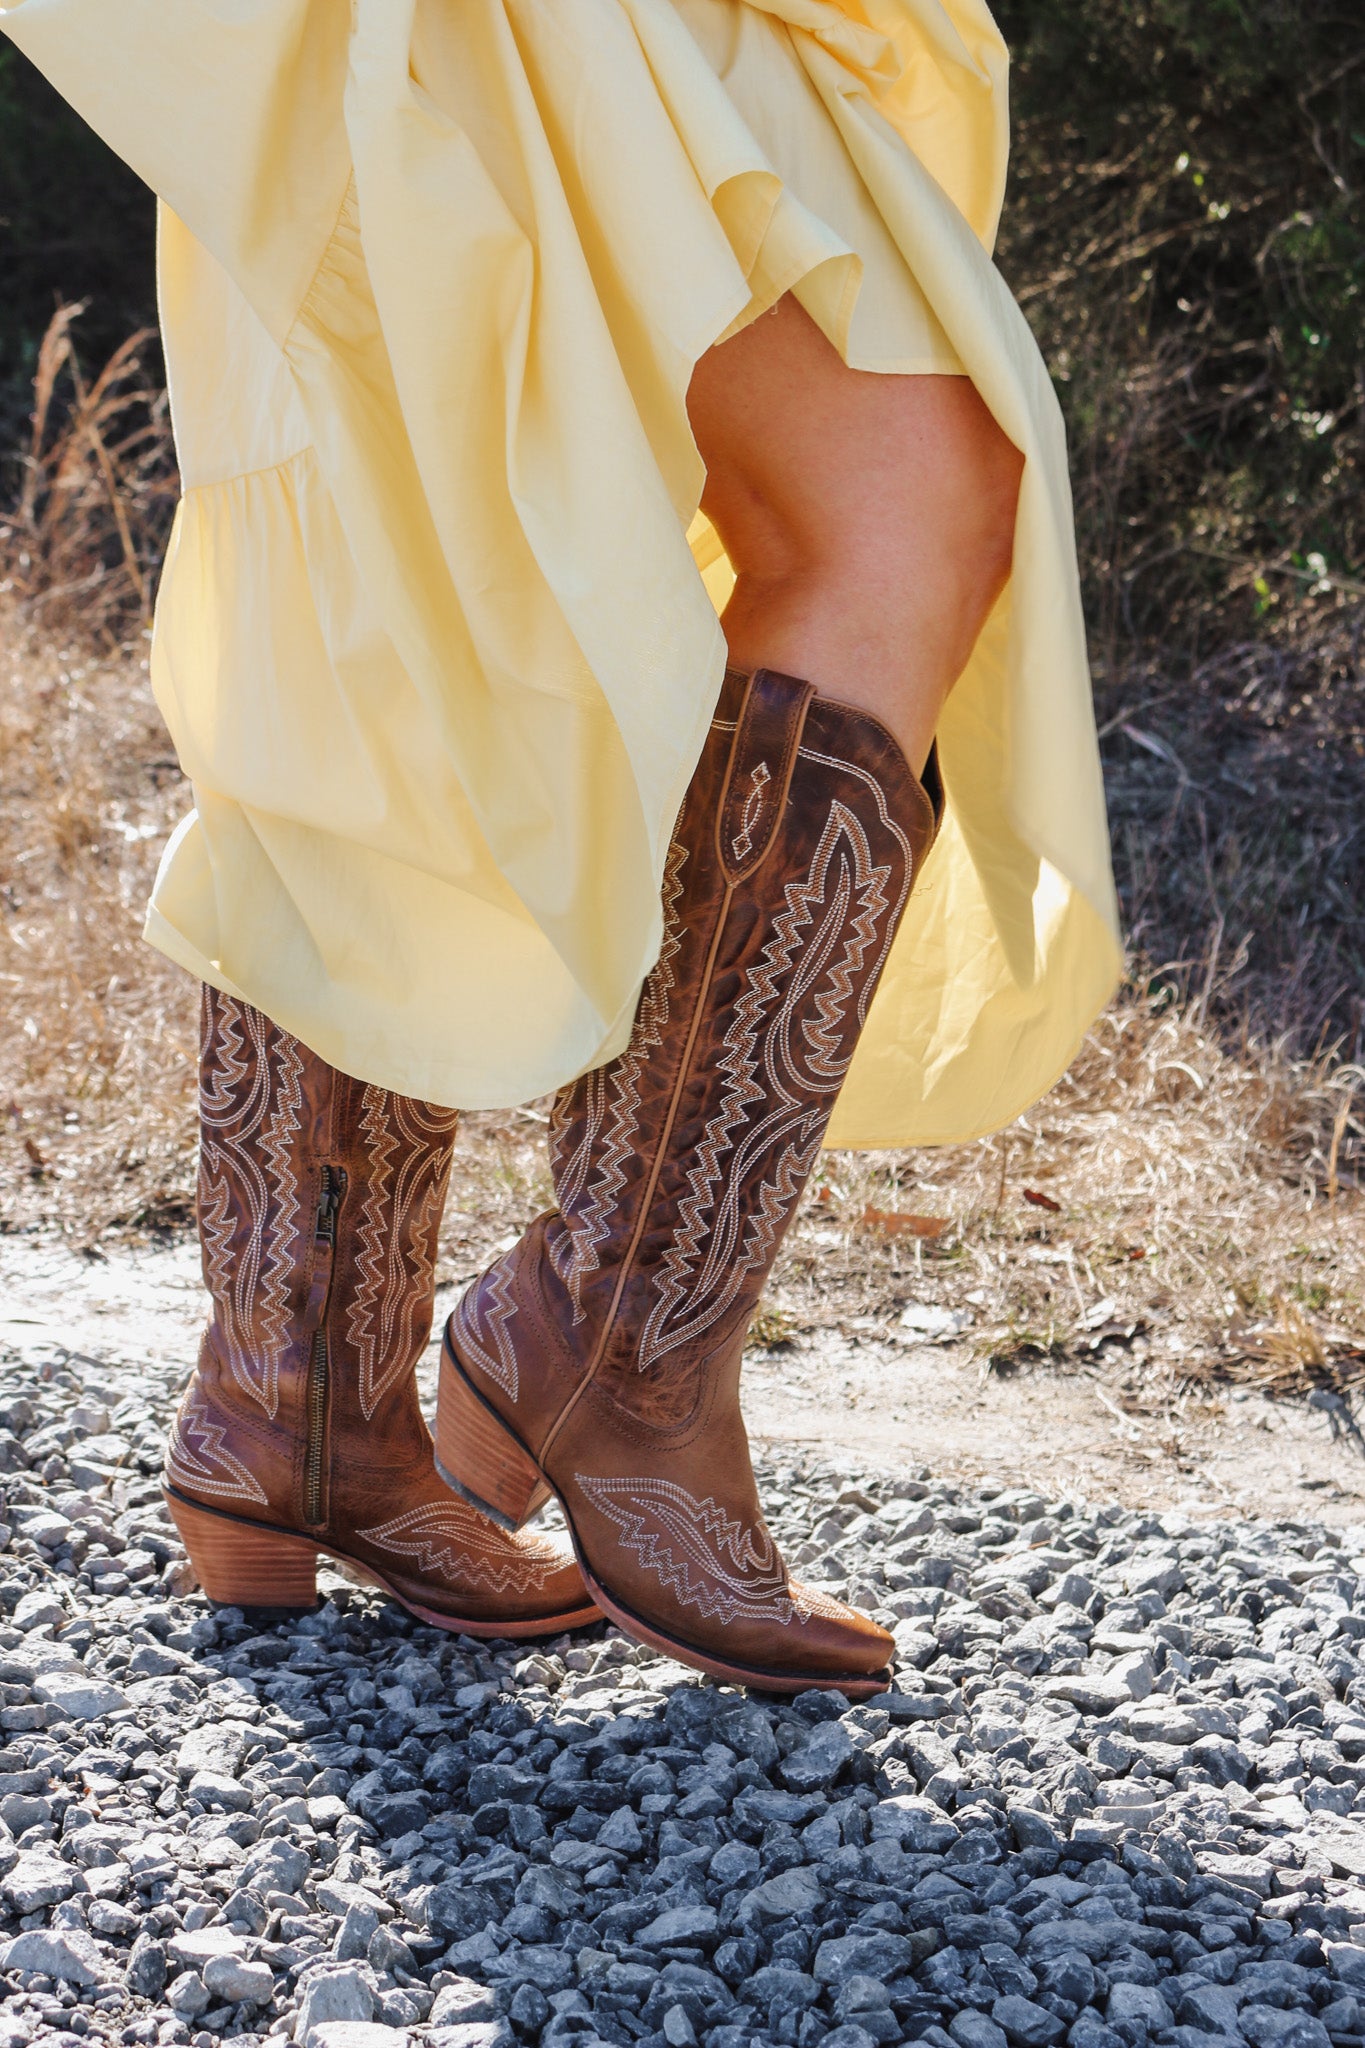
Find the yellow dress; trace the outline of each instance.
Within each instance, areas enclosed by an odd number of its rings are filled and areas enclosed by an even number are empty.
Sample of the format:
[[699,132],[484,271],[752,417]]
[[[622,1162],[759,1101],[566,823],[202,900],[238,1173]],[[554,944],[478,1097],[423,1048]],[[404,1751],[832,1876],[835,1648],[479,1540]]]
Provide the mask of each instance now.
[[147,920],[148,938],[197,976],[249,1000],[350,1074],[452,1107],[502,1106],[547,1091],[620,1050],[660,937],[659,886],[669,835],[719,688],[727,565],[698,508],[702,477],[684,397],[699,355],[791,289],[850,364],[871,370],[965,372],[1026,458],[1012,578],[948,704],[939,735],[948,817],[897,942],[828,1137],[838,1146],[952,1142],[1002,1125],[1051,1085],[1116,981],[1120,952],[1074,558],[1063,429],[1044,365],[989,255],[1006,169],[1006,54],[982,0],[174,0],[0,0],[0,25],[161,197],[161,301],[184,490],[159,596],[153,683],[196,799],[166,851]]

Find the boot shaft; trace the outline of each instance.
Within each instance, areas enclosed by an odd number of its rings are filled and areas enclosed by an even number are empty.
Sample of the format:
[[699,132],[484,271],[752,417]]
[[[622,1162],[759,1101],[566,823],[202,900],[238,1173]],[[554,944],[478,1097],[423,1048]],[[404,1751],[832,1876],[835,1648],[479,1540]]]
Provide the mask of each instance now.
[[250,1006],[206,987],[202,1011],[199,1215],[204,1277],[214,1305],[200,1372],[263,1446],[267,1438],[293,1475],[299,1515],[310,1525],[325,1520],[331,1469],[375,1432],[398,1461],[425,1455],[425,1435],[412,1386],[413,1372],[431,1328],[437,1234],[451,1165],[457,1113],[390,1093],[340,1073]]
[[561,1500],[594,1598],[627,1631],[726,1680],[800,1691],[814,1682],[863,1697],[885,1685],[892,1640],[869,1619],[791,1581],[764,1522],[739,1403],[740,1356],[749,1319],[819,1148],[911,888],[937,827],[936,776],[927,793],[879,722],[817,696],[807,685],[761,672],[751,679],[730,676],[679,821],[667,868],[664,942],[623,1057],[566,1090],[555,1108],[553,1166],[557,1205],[466,1292],[449,1323],[442,1369],[439,1469],[513,1521],[545,1480]]
[[745,1327],[816,1157],[918,869],[936,833],[938,794],[933,766],[926,791],[878,721],[817,695],[809,685],[761,671],[751,679],[730,674],[675,832],[665,875],[665,936],[625,1054],[563,1091],[555,1106],[551,1143],[558,1213],[546,1222],[545,1300],[557,1322],[602,1340],[589,1370],[635,1412],[664,1427],[686,1416],[696,1396],[695,1366]]

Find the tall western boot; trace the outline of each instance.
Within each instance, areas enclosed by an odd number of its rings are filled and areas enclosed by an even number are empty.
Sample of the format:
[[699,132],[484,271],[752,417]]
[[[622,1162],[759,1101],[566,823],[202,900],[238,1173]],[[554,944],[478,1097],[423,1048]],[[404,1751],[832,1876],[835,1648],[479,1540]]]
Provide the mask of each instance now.
[[762,1518],[738,1401],[743,1338],[780,1242],[805,1185],[940,809],[935,764],[921,787],[890,734],[874,718],[816,694],[808,684],[763,671],[730,676],[679,820],[665,875],[665,935],[624,1055],[562,1093],[551,1124],[555,1208],[468,1290],[446,1328],[437,1431],[438,1469],[470,1499],[514,1528],[550,1487],[561,1500],[592,1597],[627,1632],[718,1677],[787,1692],[822,1685],[861,1697],[885,1687],[892,1639],[864,1616],[790,1579]]
[[474,1635],[524,1637],[598,1619],[572,1558],[552,1544],[497,1528],[439,1482],[416,1393],[415,1368],[431,1328],[437,1236],[451,1164],[457,1114],[349,1079],[251,1007],[206,987],[201,1014],[199,1227],[213,1315],[171,1433],[165,1469],[166,1500],[208,1597],[253,1608],[312,1606],[319,1551],[343,1560],[425,1622]]

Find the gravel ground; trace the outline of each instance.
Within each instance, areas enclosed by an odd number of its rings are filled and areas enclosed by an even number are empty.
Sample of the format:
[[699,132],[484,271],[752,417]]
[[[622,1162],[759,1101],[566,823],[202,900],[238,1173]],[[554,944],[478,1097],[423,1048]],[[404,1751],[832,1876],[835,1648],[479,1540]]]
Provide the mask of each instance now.
[[810,1462],[765,1471],[774,1528],[805,1575],[883,1616],[901,1647],[899,1690],[855,1709],[826,1694],[777,1703],[707,1683],[602,1629],[537,1647],[483,1645],[425,1630],[370,1593],[329,1575],[317,1613],[273,1627],[203,1605],[162,1509],[156,1477],[175,1370],[84,1358],[41,1344],[0,1353],[0,1903],[1,2043],[296,2041],[303,2048],[514,2048],[514,2043],[861,2048],[909,2039],[955,2048],[1218,2048],[1365,2048],[1365,1527],[1157,1517],[914,1474],[845,1476]]

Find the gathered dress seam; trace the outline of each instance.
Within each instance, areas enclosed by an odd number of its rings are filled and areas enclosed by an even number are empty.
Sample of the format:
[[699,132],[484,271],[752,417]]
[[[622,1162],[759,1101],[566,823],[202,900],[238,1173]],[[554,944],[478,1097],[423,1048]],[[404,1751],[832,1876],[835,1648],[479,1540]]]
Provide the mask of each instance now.
[[315,444],[309,441],[274,462],[260,465],[244,470],[230,472],[224,476],[183,482],[181,496],[185,500],[198,493],[226,488],[233,485],[272,476],[292,467],[304,458],[315,454]]

